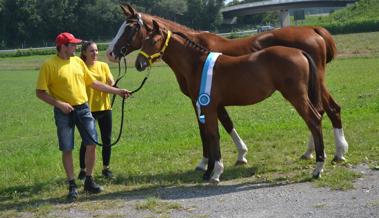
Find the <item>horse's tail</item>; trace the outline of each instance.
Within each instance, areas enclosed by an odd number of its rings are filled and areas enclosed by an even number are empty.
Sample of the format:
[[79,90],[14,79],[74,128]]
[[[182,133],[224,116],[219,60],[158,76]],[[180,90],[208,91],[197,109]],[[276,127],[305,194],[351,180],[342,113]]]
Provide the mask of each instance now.
[[320,81],[318,77],[319,76],[317,72],[317,67],[312,57],[307,53],[303,51],[303,55],[307,58],[309,65],[309,72],[308,91],[308,96],[311,102],[316,108],[320,108],[321,106],[321,88]]
[[336,44],[332,36],[329,32],[329,31],[322,27],[313,27],[314,31],[318,34],[324,39],[326,46],[326,63],[328,63],[334,59],[336,55],[337,51]]

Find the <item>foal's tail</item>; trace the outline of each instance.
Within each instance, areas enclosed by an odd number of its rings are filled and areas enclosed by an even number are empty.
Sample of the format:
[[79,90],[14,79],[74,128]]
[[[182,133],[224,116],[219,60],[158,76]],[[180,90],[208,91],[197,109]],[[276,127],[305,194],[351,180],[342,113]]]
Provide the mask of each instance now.
[[321,107],[321,92],[319,76],[317,72],[317,67],[312,57],[307,53],[303,51],[303,55],[307,58],[309,65],[309,72],[308,91],[308,96],[311,102],[317,109]]
[[326,46],[326,63],[328,63],[334,59],[336,55],[337,51],[336,44],[329,31],[322,27],[313,27],[314,31],[318,34],[324,39]]

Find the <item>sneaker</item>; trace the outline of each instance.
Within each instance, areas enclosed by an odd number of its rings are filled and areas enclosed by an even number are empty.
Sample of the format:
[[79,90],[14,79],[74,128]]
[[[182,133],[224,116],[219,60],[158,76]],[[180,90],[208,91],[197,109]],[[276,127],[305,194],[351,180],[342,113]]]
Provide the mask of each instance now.
[[108,168],[102,170],[102,174],[104,177],[109,179],[113,177],[112,171]]
[[84,184],[84,191],[85,191],[92,194],[100,193],[102,190],[102,188],[93,181],[93,177],[91,176],[86,176],[86,178]]
[[67,198],[68,201],[73,202],[77,200],[78,199],[78,195],[77,188],[76,184],[70,184],[69,187],[69,192]]
[[86,176],[86,172],[83,170],[81,170],[78,176],[79,181],[80,180],[84,180]]

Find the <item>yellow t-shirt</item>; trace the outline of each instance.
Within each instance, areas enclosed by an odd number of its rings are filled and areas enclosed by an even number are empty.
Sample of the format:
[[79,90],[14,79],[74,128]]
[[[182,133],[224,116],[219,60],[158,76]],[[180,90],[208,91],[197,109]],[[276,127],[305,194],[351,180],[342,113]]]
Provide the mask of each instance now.
[[80,58],[76,57],[72,57],[68,60],[64,60],[57,55],[43,63],[40,70],[39,75],[37,82],[37,89],[42,90],[46,90],[53,97],[58,100],[63,101],[72,105],[79,105],[84,103],[88,101],[86,90],[86,86],[91,84],[95,79],[91,74],[84,62]]
[[[93,89],[91,87],[87,86],[87,90],[86,88],[88,98],[89,106],[92,112],[108,110],[111,110],[111,105],[110,101],[109,94],[104,92]],[[110,79],[113,80],[113,76],[110,71],[108,64],[104,62],[96,61],[94,65],[88,66],[88,69],[92,72],[92,76],[97,80],[103,83],[107,83]]]

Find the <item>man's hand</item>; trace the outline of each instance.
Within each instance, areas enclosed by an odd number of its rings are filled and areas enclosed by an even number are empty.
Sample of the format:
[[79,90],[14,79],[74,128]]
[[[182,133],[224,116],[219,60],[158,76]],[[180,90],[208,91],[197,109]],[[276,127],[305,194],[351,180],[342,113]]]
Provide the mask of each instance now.
[[49,104],[56,107],[62,111],[63,113],[67,114],[73,111],[74,109],[71,105],[65,102],[60,101],[56,99],[49,95],[47,91],[45,90],[38,90],[37,88],[36,92],[36,96],[40,99]]
[[59,101],[56,106],[65,114],[68,114],[72,112],[73,110],[74,112],[74,108],[69,104],[68,103]]

